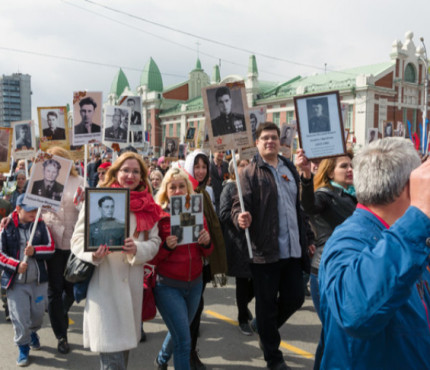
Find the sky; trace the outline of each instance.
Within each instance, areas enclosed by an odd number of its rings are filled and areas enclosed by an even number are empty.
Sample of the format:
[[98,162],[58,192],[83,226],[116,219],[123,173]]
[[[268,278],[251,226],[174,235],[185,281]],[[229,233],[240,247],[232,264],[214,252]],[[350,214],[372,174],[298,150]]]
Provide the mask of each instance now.
[[16,0],[0,2],[0,73],[7,75],[18,72],[31,75],[33,119],[37,119],[37,107],[71,105],[73,90],[102,91],[106,100],[115,75],[121,66],[127,77],[131,88],[134,92],[139,84],[142,70],[152,56],[162,73],[164,88],[185,81],[199,56],[203,70],[211,76],[214,64],[220,64],[221,78],[231,74],[246,76],[249,56],[256,54],[260,80],[284,82],[298,75],[303,76],[324,73],[324,69],[338,70],[390,61],[391,44],[396,40],[404,41],[406,31],[413,31],[415,46],[420,44],[419,38],[423,37],[430,48],[430,28],[428,24],[430,1],[410,0],[406,3],[398,0],[324,1],[238,0],[87,0]]

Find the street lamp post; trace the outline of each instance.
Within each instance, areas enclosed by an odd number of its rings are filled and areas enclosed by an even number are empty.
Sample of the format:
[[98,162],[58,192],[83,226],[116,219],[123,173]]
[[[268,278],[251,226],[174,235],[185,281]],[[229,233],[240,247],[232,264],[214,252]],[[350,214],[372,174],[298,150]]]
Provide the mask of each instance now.
[[[424,105],[423,110],[423,122],[422,145],[422,151],[423,155],[428,153],[428,143],[426,143],[427,135],[427,120],[428,98],[428,60],[426,48],[423,37],[421,37],[420,40],[423,46],[417,50],[417,55],[421,60],[424,64],[425,70],[424,93],[424,97],[423,101]],[[426,144],[425,146],[424,148],[424,144]]]

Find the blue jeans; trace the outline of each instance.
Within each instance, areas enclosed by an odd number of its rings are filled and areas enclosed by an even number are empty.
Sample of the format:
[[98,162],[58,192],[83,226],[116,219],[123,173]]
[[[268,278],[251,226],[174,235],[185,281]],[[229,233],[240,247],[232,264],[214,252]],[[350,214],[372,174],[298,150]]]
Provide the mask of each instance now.
[[177,288],[165,285],[158,282],[154,290],[154,294],[157,308],[166,325],[169,330],[157,358],[159,364],[167,364],[173,352],[174,358],[174,366],[175,370],[188,370],[190,367],[190,353],[191,347],[190,324],[195,315],[200,301],[202,290],[202,283],[201,281],[190,288]]

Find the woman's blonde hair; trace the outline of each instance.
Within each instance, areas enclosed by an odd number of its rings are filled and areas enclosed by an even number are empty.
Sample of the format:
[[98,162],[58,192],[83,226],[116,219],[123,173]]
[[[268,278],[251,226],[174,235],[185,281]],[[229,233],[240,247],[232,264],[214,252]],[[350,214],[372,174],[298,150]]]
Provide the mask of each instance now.
[[[73,160],[71,155],[70,154],[67,150],[63,148],[58,146],[50,147],[47,151],[47,153],[64,158],[69,160]],[[70,175],[76,177],[80,175],[76,169],[74,162],[73,163],[70,171]]]
[[156,203],[160,205],[164,210],[169,206],[170,200],[167,194],[167,187],[169,183],[173,180],[178,180],[183,179],[186,183],[187,187],[187,191],[189,195],[194,193],[192,185],[187,174],[183,169],[179,168],[172,168],[166,173],[164,177],[159,190],[156,196]]
[[[331,179],[329,176],[333,173],[337,163],[337,159],[343,157],[333,157],[331,158],[327,158],[321,161],[320,166],[319,164],[318,170],[314,177],[314,190],[324,187],[327,187],[331,189],[334,187],[330,183]],[[353,157],[353,153],[352,150],[347,150],[347,155],[352,161]]]
[[138,162],[140,169],[141,180],[139,186],[133,191],[142,191],[146,188],[152,195],[152,190],[148,178],[148,173],[147,168],[142,158],[137,154],[133,152],[125,152],[119,157],[114,162],[111,167],[109,167],[105,176],[105,180],[98,186],[103,187],[109,187],[117,181],[117,176],[118,172],[123,165],[125,161],[130,159],[134,159]]

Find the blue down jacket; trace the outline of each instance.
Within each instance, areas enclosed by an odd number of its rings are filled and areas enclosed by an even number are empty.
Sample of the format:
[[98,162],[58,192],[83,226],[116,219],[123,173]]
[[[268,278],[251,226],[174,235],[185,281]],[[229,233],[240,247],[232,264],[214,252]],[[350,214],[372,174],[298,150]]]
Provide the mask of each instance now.
[[430,289],[429,255],[430,251],[430,219],[416,207],[409,207],[405,214],[388,229],[370,212],[364,209],[357,209],[350,218],[337,228],[326,244],[323,253],[319,271],[319,279],[321,299],[321,309],[325,346],[321,369],[430,369],[430,323],[429,319]]

